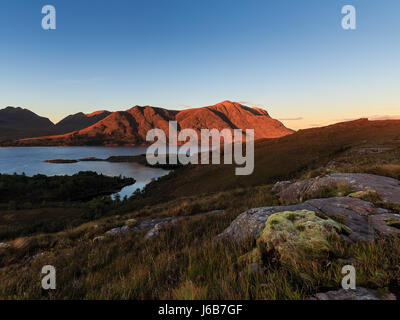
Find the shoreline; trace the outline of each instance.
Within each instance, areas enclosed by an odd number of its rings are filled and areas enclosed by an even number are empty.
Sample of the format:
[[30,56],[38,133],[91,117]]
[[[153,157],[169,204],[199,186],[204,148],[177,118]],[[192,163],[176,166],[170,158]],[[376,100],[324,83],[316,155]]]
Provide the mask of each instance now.
[[120,163],[137,163],[149,167],[154,168],[158,168],[168,170],[172,170],[180,168],[185,165],[179,164],[174,165],[168,164],[162,164],[150,165],[147,161],[145,154],[138,154],[140,155],[128,156],[111,156],[105,159],[93,157],[89,157],[78,159],[60,159],[42,160],[41,162],[45,163],[60,164],[68,164],[82,162],[99,162]]

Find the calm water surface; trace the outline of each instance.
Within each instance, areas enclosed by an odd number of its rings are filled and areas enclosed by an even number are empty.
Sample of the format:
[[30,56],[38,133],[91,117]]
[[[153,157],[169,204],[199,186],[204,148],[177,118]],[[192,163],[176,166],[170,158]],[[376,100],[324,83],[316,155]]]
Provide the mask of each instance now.
[[24,173],[29,176],[37,174],[43,174],[48,176],[59,175],[71,175],[83,171],[94,171],[109,176],[119,176],[132,177],[137,181],[134,185],[125,187],[120,193],[121,197],[130,196],[137,188],[141,189],[154,178],[157,178],[168,173],[167,170],[151,168],[135,163],[86,162],[82,162],[67,164],[61,164],[43,163],[42,160],[63,159],[69,159],[76,160],[87,157],[106,158],[113,156],[127,156],[132,155],[143,154],[147,151],[145,147],[88,147],[32,147],[10,148],[0,148],[0,173],[14,174],[14,172],[20,174]]

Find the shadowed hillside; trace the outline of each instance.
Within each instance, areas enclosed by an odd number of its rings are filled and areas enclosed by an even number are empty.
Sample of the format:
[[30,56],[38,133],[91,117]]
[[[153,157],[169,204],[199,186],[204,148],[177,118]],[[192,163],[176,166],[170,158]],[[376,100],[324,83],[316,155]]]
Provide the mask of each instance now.
[[255,142],[255,169],[253,174],[248,176],[236,176],[234,172],[236,165],[205,165],[187,166],[174,173],[160,179],[159,183],[153,185],[155,194],[163,194],[167,197],[171,198],[202,193],[214,192],[241,187],[245,187],[272,183],[278,180],[294,178],[298,176],[304,171],[326,165],[329,161],[350,149],[355,147],[383,145],[388,146],[392,145],[396,146],[400,145],[400,121],[396,120],[378,121],[370,121],[364,119],[341,123],[325,127],[302,130],[293,134],[277,139],[266,139]]
[[0,140],[13,139],[28,137],[32,137],[45,134],[51,134],[55,127],[53,123],[47,118],[41,117],[27,109],[10,107],[8,107],[0,110]]
[[46,135],[64,134],[73,131],[84,129],[94,124],[108,116],[111,113],[107,111],[99,111],[89,114],[85,114],[81,112],[76,114],[67,116],[56,124],[53,124],[48,118],[42,117],[27,109],[11,107],[8,107],[0,110],[0,141],[6,141],[2,144],[7,145],[12,144],[12,140],[35,137]]
[[60,134],[64,134],[69,132],[83,129],[88,127],[96,123],[112,113],[108,111],[99,111],[89,114],[85,114],[81,112],[73,115],[68,116],[60,121],[55,125],[55,133]]

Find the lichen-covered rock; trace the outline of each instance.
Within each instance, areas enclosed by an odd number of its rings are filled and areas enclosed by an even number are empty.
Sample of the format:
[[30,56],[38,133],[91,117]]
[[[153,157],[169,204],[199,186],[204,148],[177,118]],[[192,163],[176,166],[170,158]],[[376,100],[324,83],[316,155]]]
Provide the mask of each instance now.
[[277,256],[281,263],[295,265],[299,259],[305,258],[315,260],[326,258],[331,250],[331,246],[330,242],[335,239],[340,240],[340,234],[349,234],[352,232],[347,227],[333,220],[315,212],[306,210],[300,210],[296,211],[288,211],[272,214],[267,221],[264,228],[257,239],[257,246],[252,253],[253,258],[260,257],[271,254]]
[[399,229],[400,229],[400,216],[399,214],[395,214],[394,217],[390,217],[386,219],[385,220],[386,224],[391,227],[393,227]]
[[313,211],[316,209],[307,203],[302,204],[289,206],[278,206],[255,208],[246,211],[242,213],[232,222],[230,226],[221,233],[217,238],[223,239],[225,238],[234,240],[239,242],[248,238],[254,239],[258,237],[259,233],[262,231],[269,216],[275,213],[285,211],[308,210]]
[[396,300],[396,296],[391,293],[385,293],[379,294],[378,291],[361,287],[358,287],[354,290],[348,290],[342,289],[335,291],[330,291],[323,293],[318,293],[311,297],[310,300]]
[[286,182],[278,182],[274,188],[282,204],[293,204],[301,202],[307,199],[319,198],[325,195],[332,196],[342,196],[352,192],[365,191],[377,194],[383,201],[387,202],[400,204],[400,181],[395,179],[371,174],[355,173],[333,173],[289,184]]
[[379,200],[380,198],[380,196],[374,191],[370,190],[367,190],[363,191],[359,191],[348,194],[349,197],[352,197],[364,200],[373,199]]
[[251,209],[242,213],[232,222],[230,226],[217,237],[231,239],[239,242],[247,238],[257,238],[260,233],[265,227],[265,223],[272,214],[285,211],[307,210],[324,214],[333,219],[340,222],[352,230],[351,235],[341,235],[346,240],[352,241],[365,240],[374,240],[377,233],[369,218],[373,215],[390,214],[388,210],[375,207],[372,203],[355,198],[347,197],[332,197],[334,198],[313,199],[300,204],[285,206],[277,206],[257,208]]
[[137,220],[133,218],[131,219],[129,219],[125,221],[125,225],[129,227],[130,227],[134,226],[137,222]]

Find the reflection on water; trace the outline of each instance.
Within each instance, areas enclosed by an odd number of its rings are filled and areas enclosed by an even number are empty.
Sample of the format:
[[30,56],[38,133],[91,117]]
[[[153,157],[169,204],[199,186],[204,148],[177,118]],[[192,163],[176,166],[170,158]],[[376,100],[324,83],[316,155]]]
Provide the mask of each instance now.
[[153,179],[165,175],[168,171],[161,169],[151,168],[135,163],[88,162],[82,162],[65,164],[43,163],[42,160],[63,159],[71,159],[75,160],[88,157],[105,158],[112,156],[124,156],[142,154],[146,152],[146,147],[24,147],[20,148],[0,148],[0,173],[4,173],[13,174],[14,172],[20,174],[24,173],[30,177],[36,174],[42,174],[50,176],[57,175],[71,175],[83,171],[94,171],[109,176],[119,176],[132,177],[137,181],[134,185],[123,188],[120,193],[121,198],[132,195],[135,190],[142,188]]

